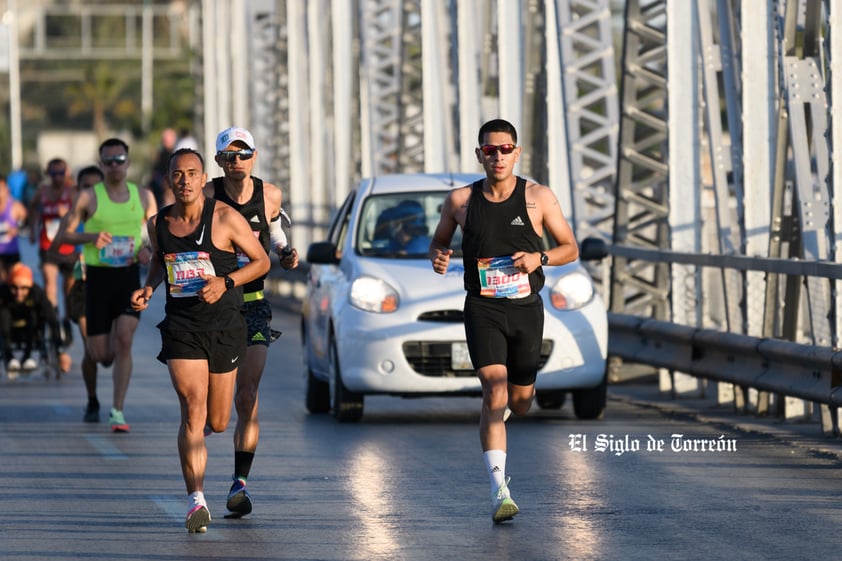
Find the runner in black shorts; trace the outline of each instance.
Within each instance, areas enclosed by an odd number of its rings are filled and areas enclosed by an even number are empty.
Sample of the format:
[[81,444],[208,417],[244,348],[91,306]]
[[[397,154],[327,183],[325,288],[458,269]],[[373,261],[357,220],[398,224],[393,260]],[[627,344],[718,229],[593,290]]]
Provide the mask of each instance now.
[[[550,188],[513,175],[513,169],[521,153],[515,128],[507,121],[496,119],[483,124],[479,132],[479,146],[474,153],[486,174],[486,179],[451,191],[442,207],[440,220],[430,246],[430,258],[435,272],[445,274],[453,251],[450,245],[457,226],[461,227],[464,270],[466,334],[470,355],[482,385],[483,401],[480,419],[480,437],[491,486],[492,518],[495,523],[513,518],[519,511],[510,494],[505,469],[507,445],[505,418],[507,410],[519,415],[527,414],[532,402],[543,333],[543,304],[539,293],[544,283],[543,266],[565,264],[578,258],[578,247],[554,194]],[[558,245],[545,251],[542,239],[545,229]]]
[[[79,192],[71,210],[62,223],[62,240],[73,245],[83,245],[82,252],[86,271],[85,308],[87,323],[86,349],[89,359],[106,366],[113,364],[113,402],[109,416],[109,423],[113,432],[129,432],[130,428],[125,418],[123,410],[132,372],[132,346],[139,315],[129,308],[129,297],[133,289],[139,286],[139,266],[149,262],[151,251],[144,238],[144,222],[157,212],[154,196],[150,191],[127,181],[127,171],[130,163],[128,144],[117,138],[109,138],[100,145],[98,153],[105,180]],[[99,404],[95,392],[95,378],[86,377],[89,398],[84,418],[92,420],[98,419]],[[77,231],[81,223],[83,231]]]
[[[238,127],[231,127],[220,132],[217,137],[215,162],[223,169],[223,176],[214,178],[205,188],[205,195],[226,203],[242,214],[267,254],[272,250],[278,254],[282,267],[288,270],[298,266],[298,252],[289,246],[281,225],[282,219],[285,215],[282,209],[282,194],[280,188],[251,175],[258,153],[253,137],[248,130]],[[250,282],[243,287],[243,313],[248,325],[248,333],[246,359],[238,371],[235,398],[237,422],[234,434],[234,472],[227,502],[230,517],[238,517],[252,512],[252,502],[246,487],[259,439],[258,406],[258,391],[266,360],[269,345],[274,338],[270,326],[273,311],[264,297],[264,276]]]
[[[158,326],[161,332],[162,348],[158,358],[167,363],[170,377],[181,407],[181,424],[178,435],[178,445],[183,477],[188,495],[188,506],[185,525],[189,532],[204,532],[211,518],[203,490],[207,458],[204,427],[216,432],[224,431],[229,421],[237,369],[246,359],[246,323],[240,311],[243,299],[242,286],[269,272],[269,259],[243,216],[226,204],[204,196],[203,188],[207,180],[202,159],[197,151],[182,148],[171,156],[169,164],[169,184],[174,191],[175,203],[164,208],[147,223],[155,258],[151,262],[145,286],[131,295],[132,308],[138,311],[145,309],[156,287],[166,281],[166,317]],[[240,269],[235,247],[245,255],[245,262]]]

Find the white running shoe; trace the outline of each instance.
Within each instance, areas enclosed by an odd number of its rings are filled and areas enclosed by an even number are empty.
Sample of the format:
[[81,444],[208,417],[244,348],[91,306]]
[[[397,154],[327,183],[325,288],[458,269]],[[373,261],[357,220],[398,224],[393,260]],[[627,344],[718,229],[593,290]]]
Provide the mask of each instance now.
[[212,521],[205,499],[194,496],[189,497],[188,510],[185,521],[185,526],[190,533],[206,533],[208,524]]
[[20,370],[21,369],[21,365],[20,361],[16,358],[13,358],[8,361],[7,366],[7,370],[16,372]]
[[492,518],[495,523],[500,523],[511,519],[519,513],[519,509],[515,502],[511,499],[507,485],[511,478],[507,476],[505,480],[496,491],[492,495]]
[[23,370],[28,371],[34,370],[39,366],[36,360],[28,356],[24,361],[22,365]]

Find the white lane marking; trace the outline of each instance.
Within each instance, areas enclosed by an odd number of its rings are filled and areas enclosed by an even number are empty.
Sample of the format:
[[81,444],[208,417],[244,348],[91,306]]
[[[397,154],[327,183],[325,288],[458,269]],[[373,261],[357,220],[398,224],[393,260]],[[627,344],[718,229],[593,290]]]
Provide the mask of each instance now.
[[85,435],[85,438],[91,445],[95,449],[100,453],[105,460],[123,460],[128,459],[128,456],[121,451],[103,436],[97,435]]

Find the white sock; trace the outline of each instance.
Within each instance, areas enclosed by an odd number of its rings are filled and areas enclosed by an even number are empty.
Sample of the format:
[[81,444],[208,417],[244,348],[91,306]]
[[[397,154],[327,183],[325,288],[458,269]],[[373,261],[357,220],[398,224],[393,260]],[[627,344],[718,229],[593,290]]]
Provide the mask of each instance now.
[[490,480],[491,488],[491,492],[495,493],[505,480],[505,468],[507,453],[502,450],[489,450],[484,452],[484,456]]
[[188,497],[188,505],[192,507],[193,505],[198,504],[202,505],[207,506],[206,500],[202,491],[195,491],[197,492],[190,493]]

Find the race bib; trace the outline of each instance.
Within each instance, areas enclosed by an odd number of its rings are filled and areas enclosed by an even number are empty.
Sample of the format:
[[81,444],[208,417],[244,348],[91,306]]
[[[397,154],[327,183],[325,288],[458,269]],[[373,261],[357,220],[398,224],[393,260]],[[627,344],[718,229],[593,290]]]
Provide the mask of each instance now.
[[514,268],[512,257],[496,257],[492,258],[478,258],[478,271],[481,290],[479,295],[494,298],[507,298],[514,299],[523,298],[530,295],[531,291],[528,275]]
[[53,241],[58,232],[60,226],[61,218],[52,218],[45,220],[44,225],[46,235],[48,240]]
[[135,244],[134,237],[130,236],[113,236],[112,242],[99,250],[99,262],[104,265],[117,267],[122,266],[127,266],[133,264],[135,259]]
[[215,277],[215,271],[208,252],[182,252],[180,253],[169,253],[164,255],[164,260],[167,272],[167,280],[170,287],[170,296],[175,298],[196,296],[199,290],[206,285],[206,281],[200,276],[203,274]]

